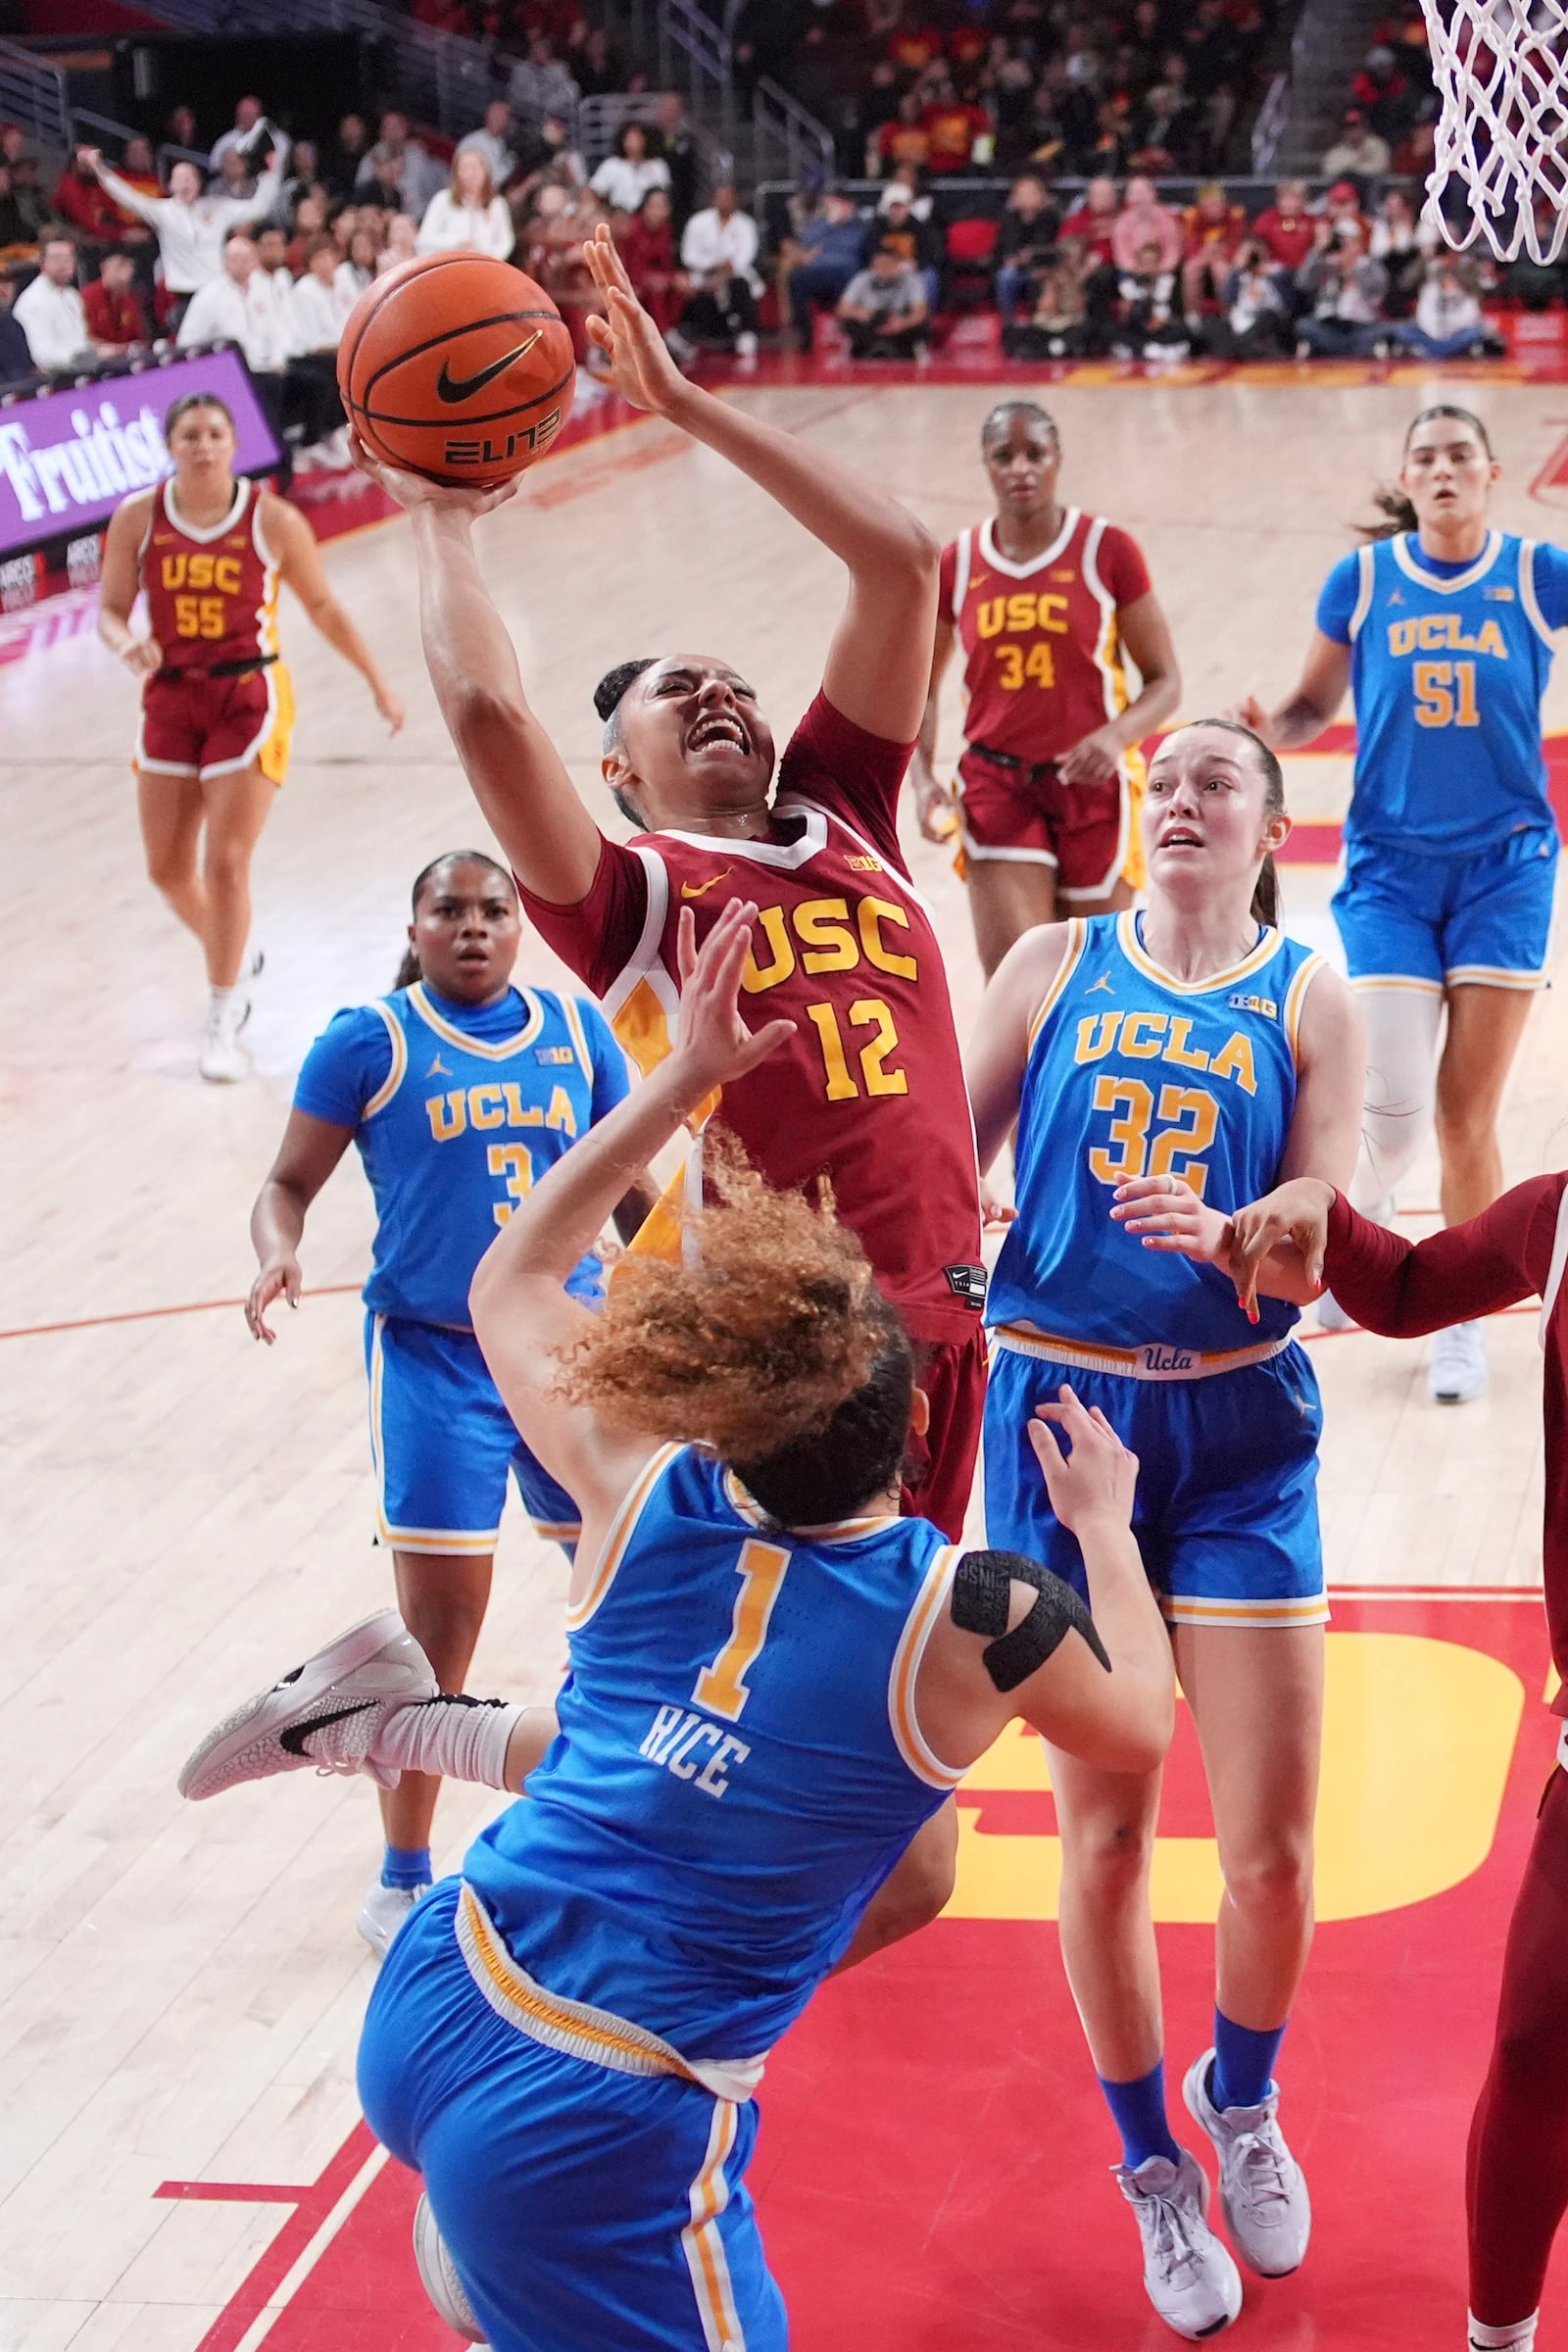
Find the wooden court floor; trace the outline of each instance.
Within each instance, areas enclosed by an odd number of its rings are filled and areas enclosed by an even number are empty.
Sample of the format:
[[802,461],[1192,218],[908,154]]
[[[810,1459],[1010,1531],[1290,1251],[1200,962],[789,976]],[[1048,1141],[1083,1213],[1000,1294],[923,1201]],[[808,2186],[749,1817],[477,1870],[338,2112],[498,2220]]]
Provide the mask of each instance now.
[[[370,1969],[352,1921],[378,1848],[371,1790],[307,1777],[196,1809],[173,1793],[178,1761],[213,1717],[388,1590],[371,1544],[357,1285],[368,1261],[368,1194],[346,1167],[315,1208],[303,1257],[311,1294],[270,1353],[251,1347],[237,1309],[252,1273],[245,1224],[304,1050],[334,1009],[391,985],[413,873],[439,850],[484,840],[422,678],[407,530],[398,522],[333,544],[330,575],[410,698],[410,727],[389,747],[355,678],[290,611],[283,624],[302,708],[292,774],[258,857],[258,929],[269,954],[251,1086],[213,1091],[196,1078],[200,961],[141,879],[128,770],[135,689],[89,633],[66,634],[0,669],[0,1084],[6,1283],[0,1320],[6,1566],[0,1768],[12,1792],[0,1843],[0,2352],[320,2352],[449,2340],[419,2313],[395,2179],[364,2180],[351,2065]],[[1546,1657],[1539,1624],[1540,1371],[1530,1315],[1494,1325],[1488,1399],[1446,1414],[1426,1402],[1420,1349],[1353,1334],[1315,1346],[1327,1399],[1324,1521],[1345,1643],[1326,1846],[1345,1908],[1325,1932],[1298,2062],[1325,2177],[1322,2265],[1247,2321],[1260,2346],[1427,2345],[1458,2332],[1457,2141],[1484,2042],[1500,1929],[1550,1738],[1539,1711]],[[982,1767],[956,1917],[830,1995],[780,2067],[759,2182],[807,2352],[1171,2341],[1144,2323],[1050,1928],[1050,1800],[1026,1755]],[[1067,445],[1066,495],[1137,532],[1175,628],[1189,716],[1291,682],[1321,579],[1396,453],[1426,380],[1414,369],[1386,384],[1067,386],[1049,395]],[[838,601],[836,570],[744,482],[654,421],[553,460],[514,508],[483,526],[483,552],[536,698],[591,806],[604,814],[590,687],[615,660],[683,643],[745,665],[784,729],[810,699]],[[838,382],[737,393],[896,489],[945,537],[983,513],[982,388]],[[1406,2142],[1442,2179],[1409,2298],[1359,2296],[1380,2196],[1404,2204],[1333,2094],[1335,2035],[1372,2013],[1387,2021],[1389,2090],[1428,2067]],[[543,1696],[560,1675],[563,1564],[512,1522],[475,1686]],[[1568,402],[1548,388],[1470,384],[1506,466],[1497,519],[1540,536],[1557,532]],[[1568,1143],[1568,1019],[1552,995],[1537,1004],[1505,1115],[1509,1179],[1558,1163]],[[1198,2030],[1211,1871],[1200,1791],[1178,1771],[1169,1814],[1172,2012]],[[867,2308],[848,2234],[879,2227],[867,2183],[918,2135],[956,2132],[982,2089],[988,2128],[922,2161],[896,2246],[900,2289]],[[1037,2205],[1023,2295],[979,2297],[967,2236],[1006,2229],[1010,2180]],[[963,1027],[979,997],[961,890],[939,852],[912,840],[914,872],[938,906]],[[1453,1752],[1477,1760],[1463,1823],[1436,1838],[1390,1830]],[[1344,756],[1291,762],[1295,812],[1322,824],[1344,809]],[[1288,872],[1289,927],[1329,945],[1328,869]],[[452,1865],[491,1800],[458,1791],[443,1799],[437,1865]],[[1003,1986],[1018,1984],[1036,2045],[986,2043]],[[1105,2303],[1069,2254],[1104,2224]],[[1437,1198],[1430,1157],[1411,1184],[1412,1231]],[[1568,671],[1552,685],[1547,723],[1568,730]],[[561,977],[531,941],[522,976]],[[842,2129],[845,2190],[835,2203],[831,2144]],[[158,2195],[172,2182],[262,2193]],[[1431,2000],[1396,1997],[1423,1971]]]

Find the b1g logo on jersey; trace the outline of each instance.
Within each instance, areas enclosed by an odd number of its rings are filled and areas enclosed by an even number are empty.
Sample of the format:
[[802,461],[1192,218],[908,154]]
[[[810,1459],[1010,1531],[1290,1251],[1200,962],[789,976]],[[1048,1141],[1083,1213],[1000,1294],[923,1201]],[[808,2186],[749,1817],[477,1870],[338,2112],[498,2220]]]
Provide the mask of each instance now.
[[1264,997],[1244,993],[1232,993],[1226,1000],[1228,1008],[1239,1009],[1273,1019],[1278,1019],[1279,1007],[1275,1002]]

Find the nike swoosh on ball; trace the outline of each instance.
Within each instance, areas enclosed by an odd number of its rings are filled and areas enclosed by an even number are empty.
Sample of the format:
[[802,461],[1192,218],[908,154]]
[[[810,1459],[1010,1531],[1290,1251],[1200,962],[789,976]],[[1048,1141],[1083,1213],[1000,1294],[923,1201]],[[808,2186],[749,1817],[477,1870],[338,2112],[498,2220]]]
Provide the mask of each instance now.
[[489,366],[460,382],[450,376],[449,363],[444,362],[436,386],[437,397],[445,403],[454,404],[464,400],[489,383],[515,361],[526,354],[541,337],[538,330],[523,342]]

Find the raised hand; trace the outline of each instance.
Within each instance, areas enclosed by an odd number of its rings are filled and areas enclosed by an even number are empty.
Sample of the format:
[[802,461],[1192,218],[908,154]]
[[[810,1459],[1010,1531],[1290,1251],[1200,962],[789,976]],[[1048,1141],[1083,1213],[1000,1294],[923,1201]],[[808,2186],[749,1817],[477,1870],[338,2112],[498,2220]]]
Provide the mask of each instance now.
[[754,902],[732,900],[724,906],[699,951],[692,908],[681,909],[677,946],[681,998],[676,1046],[665,1066],[683,1101],[692,1108],[715,1090],[745,1074],[793,1035],[797,1024],[784,1018],[771,1021],[754,1034],[742,1020],[738,1005],[741,978],[751,947],[751,925],[759,909]]
[[435,482],[418,473],[396,467],[373,455],[351,425],[349,446],[355,466],[401,507],[410,513],[421,508],[466,515],[471,519],[489,514],[512,499],[518,490],[520,476],[487,487]]
[[588,317],[586,331],[611,364],[609,381],[629,403],[656,414],[666,414],[686,389],[685,382],[650,315],[639,302],[607,224],[601,223],[582,249],[586,266],[607,306],[607,317]]
[[[1056,1403],[1038,1406],[1028,1426],[1030,1440],[1043,1471],[1053,1510],[1060,1523],[1079,1536],[1096,1518],[1130,1527],[1138,1468],[1137,1457],[1124,1446],[1099,1407],[1086,1409],[1069,1384],[1062,1384]],[[1069,1443],[1071,1451],[1064,1451],[1055,1432],[1058,1427]]]

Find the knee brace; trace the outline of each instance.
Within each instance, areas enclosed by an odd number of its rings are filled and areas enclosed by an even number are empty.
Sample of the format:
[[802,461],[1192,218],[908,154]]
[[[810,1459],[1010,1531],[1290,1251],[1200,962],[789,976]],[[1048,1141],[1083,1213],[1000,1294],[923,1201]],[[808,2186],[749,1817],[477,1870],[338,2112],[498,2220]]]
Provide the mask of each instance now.
[[1445,1002],[1440,993],[1422,988],[1370,986],[1356,989],[1367,1024],[1368,1054],[1362,1149],[1350,1198],[1355,1207],[1368,1213],[1387,1201],[1410,1168],[1431,1130],[1435,1100],[1439,1041]]

